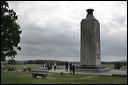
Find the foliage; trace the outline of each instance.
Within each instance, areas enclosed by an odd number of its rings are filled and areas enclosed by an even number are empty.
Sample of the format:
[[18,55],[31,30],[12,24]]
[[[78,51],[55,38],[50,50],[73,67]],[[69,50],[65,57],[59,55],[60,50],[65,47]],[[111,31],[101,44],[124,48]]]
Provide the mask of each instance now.
[[35,61],[33,60],[29,60],[25,63],[30,64],[35,64]]
[[17,24],[16,19],[17,21],[18,17],[14,11],[11,9],[10,11],[8,3],[5,1],[1,1],[1,61],[5,61],[6,59],[6,57],[14,58],[16,54],[17,54],[16,49],[21,50],[21,46],[20,48],[18,45],[20,42],[20,35],[21,33],[19,24]]
[[9,60],[8,59],[8,64],[13,65],[17,64],[15,63],[17,62],[13,59]]
[[42,60],[35,60],[35,64],[43,64],[46,63]]
[[123,66],[119,63],[115,63],[114,65],[114,69],[119,69]]

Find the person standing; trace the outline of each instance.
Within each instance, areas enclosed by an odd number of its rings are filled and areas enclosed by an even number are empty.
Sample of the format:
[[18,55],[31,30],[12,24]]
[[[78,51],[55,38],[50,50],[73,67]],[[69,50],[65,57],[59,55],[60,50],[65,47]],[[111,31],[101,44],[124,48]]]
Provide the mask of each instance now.
[[71,62],[69,67],[70,71],[70,75],[72,72],[72,64]]
[[65,65],[65,71],[68,71],[68,62],[66,62]]
[[54,70],[56,70],[56,63],[54,63]]
[[45,62],[43,67],[45,67],[46,69],[47,65]]
[[73,74],[75,74],[75,65],[73,63],[72,68]]

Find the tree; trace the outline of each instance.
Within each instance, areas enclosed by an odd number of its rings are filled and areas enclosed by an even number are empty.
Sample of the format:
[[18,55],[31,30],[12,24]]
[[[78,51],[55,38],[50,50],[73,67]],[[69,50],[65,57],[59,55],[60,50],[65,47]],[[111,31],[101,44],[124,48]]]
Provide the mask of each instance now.
[[114,69],[120,69],[122,65],[121,64],[117,62],[117,63],[114,64]]
[[5,61],[6,59],[6,57],[12,58],[11,59],[15,57],[15,55],[17,55],[16,49],[21,50],[21,47],[17,45],[20,43],[20,35],[21,33],[20,26],[21,25],[17,24],[16,19],[17,21],[18,17],[14,11],[12,9],[10,10],[7,2],[5,1],[1,1],[1,61]]
[[8,59],[8,64],[13,65],[17,64],[15,63],[17,62],[13,59],[9,60]]

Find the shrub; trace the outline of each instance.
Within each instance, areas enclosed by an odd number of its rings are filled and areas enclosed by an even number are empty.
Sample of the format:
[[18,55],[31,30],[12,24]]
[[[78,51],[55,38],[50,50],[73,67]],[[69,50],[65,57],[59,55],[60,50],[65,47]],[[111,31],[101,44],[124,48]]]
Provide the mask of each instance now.
[[115,63],[114,65],[114,69],[120,69],[122,65],[119,63]]

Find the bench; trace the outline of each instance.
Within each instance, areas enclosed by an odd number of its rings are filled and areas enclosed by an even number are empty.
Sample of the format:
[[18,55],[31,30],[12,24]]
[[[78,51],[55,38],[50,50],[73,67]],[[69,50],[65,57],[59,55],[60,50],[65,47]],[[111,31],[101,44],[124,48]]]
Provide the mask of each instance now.
[[41,79],[46,79],[46,78],[48,74],[48,69],[43,67],[39,67],[41,68],[32,69],[31,71],[32,75],[33,78],[37,78],[37,76],[41,76],[43,78]]

